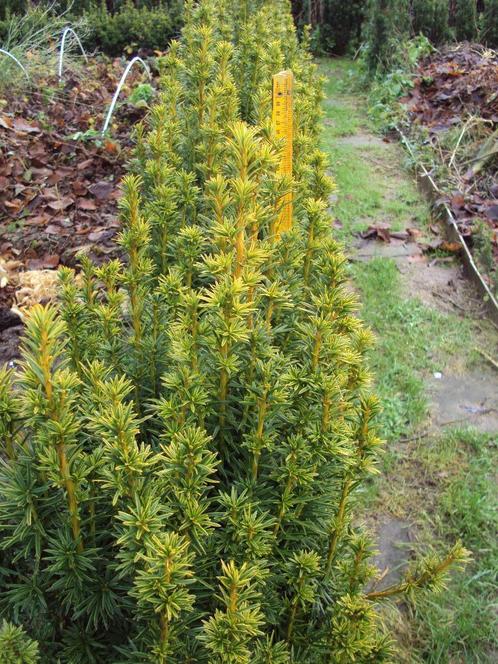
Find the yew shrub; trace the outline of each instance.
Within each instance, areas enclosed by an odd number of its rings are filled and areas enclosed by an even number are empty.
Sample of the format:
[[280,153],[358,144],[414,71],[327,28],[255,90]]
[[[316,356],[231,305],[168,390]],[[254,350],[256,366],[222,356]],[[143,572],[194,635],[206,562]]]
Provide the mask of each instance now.
[[[161,96],[146,126],[137,132],[137,152],[122,186],[120,243],[127,258],[97,267],[84,260],[78,279],[69,268],[61,270],[61,309],[35,307],[29,316],[20,371],[3,369],[0,376],[0,430],[3,446],[0,474],[1,612],[38,642],[42,663],[147,662],[273,663],[380,662],[390,660],[390,639],[378,626],[375,602],[391,596],[439,586],[449,564],[465,554],[458,545],[443,559],[429,558],[417,564],[396,587],[365,591],[377,571],[370,562],[372,544],[353,518],[354,494],[374,472],[380,442],[373,423],[380,404],[372,393],[366,355],[373,337],[357,317],[355,298],[347,287],[346,260],[332,233],[327,201],[332,187],[319,146],[321,82],[304,44],[298,45],[287,2],[187,2],[184,32],[162,60]],[[295,74],[294,179],[279,174],[279,143],[271,127],[271,75],[287,67]],[[282,197],[291,187],[294,193],[293,229],[280,237],[276,231]],[[36,648],[32,647],[24,662],[37,661]]]

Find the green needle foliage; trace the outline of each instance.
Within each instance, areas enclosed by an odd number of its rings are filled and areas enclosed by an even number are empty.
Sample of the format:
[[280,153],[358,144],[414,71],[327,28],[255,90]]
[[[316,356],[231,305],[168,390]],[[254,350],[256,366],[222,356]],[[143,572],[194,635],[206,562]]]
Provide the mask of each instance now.
[[37,643],[28,637],[22,628],[9,623],[4,620],[0,628],[0,651],[1,661],[5,664],[36,664],[39,660],[39,652]]
[[[62,310],[34,307],[27,324],[21,371],[0,373],[0,428],[3,444],[0,472],[0,611],[40,643],[42,663],[90,664],[94,662],[253,664],[381,662],[390,658],[390,639],[379,630],[374,601],[441,585],[449,564],[466,556],[459,545],[443,560],[427,560],[396,586],[366,593],[365,584],[377,573],[369,563],[373,547],[353,520],[354,494],[374,471],[380,442],[373,423],[379,408],[365,359],[373,338],[355,315],[356,303],[347,286],[346,260],[332,235],[327,206],[331,187],[318,146],[321,84],[305,46],[297,43],[287,2],[203,2],[187,3],[185,30],[162,61],[162,90],[146,129],[139,130],[136,157],[122,186],[120,243],[128,258],[96,267],[84,261],[78,280],[68,268],[61,271]],[[295,73],[294,180],[278,174],[280,144],[271,128],[271,74],[288,67]],[[294,227],[279,239],[275,232],[282,196],[292,186],[294,193]]]
[[399,42],[407,39],[410,33],[410,4],[408,0],[368,0],[366,17],[363,27],[362,35],[366,44],[365,53],[365,58],[367,69],[370,75],[382,74],[391,70],[395,64]]
[[455,5],[455,10],[454,21],[456,38],[460,41],[465,40],[474,40],[477,36],[477,4],[475,0],[456,0]]
[[433,44],[440,44],[449,38],[449,5],[447,0],[414,0],[412,4],[412,12],[413,16],[412,31],[415,35],[420,34],[426,35]]
[[489,46],[494,48],[498,48],[498,0],[486,0],[485,6],[485,10],[483,18],[482,40]]

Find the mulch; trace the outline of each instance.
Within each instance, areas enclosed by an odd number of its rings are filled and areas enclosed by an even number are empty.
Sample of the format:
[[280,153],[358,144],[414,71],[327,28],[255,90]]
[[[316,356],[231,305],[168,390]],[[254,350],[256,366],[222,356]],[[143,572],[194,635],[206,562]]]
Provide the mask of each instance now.
[[472,142],[466,137],[456,158],[442,149],[439,139],[444,133],[452,129],[460,132],[471,118],[475,118],[481,134],[480,142],[498,129],[498,53],[478,44],[462,43],[439,50],[420,63],[414,82],[414,87],[402,101],[406,106],[413,127],[423,127],[427,130],[428,140],[435,147],[448,171],[448,180],[451,190],[444,199],[449,205],[466,240],[472,245],[472,234],[479,219],[490,228],[495,258],[498,262],[498,202],[497,157],[491,159],[481,171],[475,173],[473,165],[479,142]]
[[[21,94],[16,90],[0,92],[0,265],[15,265],[17,270],[52,270],[61,265],[77,267],[79,254],[84,253],[98,264],[119,254],[119,249],[114,240],[120,226],[118,215],[119,182],[125,171],[133,147],[132,130],[134,125],[145,117],[147,109],[127,102],[127,95],[136,84],[146,80],[140,70],[131,74],[121,94],[108,137],[102,138],[99,133],[125,64],[123,60],[97,58],[78,73],[68,72],[62,85],[55,76],[49,76]],[[0,283],[0,365],[18,357],[19,338],[22,333],[22,321],[9,310],[15,302],[16,286],[15,279]]]
[[[113,121],[112,138],[101,139],[98,135],[124,65],[121,61],[97,61],[77,77],[72,76],[60,87],[56,77],[49,78],[21,96],[14,94],[0,97],[0,257],[22,261],[26,269],[56,268],[60,264],[75,265],[77,253],[83,251],[99,262],[117,251],[113,239],[119,227],[117,215],[118,184],[123,174],[132,144],[131,131],[134,124],[144,117],[145,110],[126,103],[119,105]],[[137,82],[137,75],[129,79],[129,87]],[[121,95],[126,98],[126,88]]]

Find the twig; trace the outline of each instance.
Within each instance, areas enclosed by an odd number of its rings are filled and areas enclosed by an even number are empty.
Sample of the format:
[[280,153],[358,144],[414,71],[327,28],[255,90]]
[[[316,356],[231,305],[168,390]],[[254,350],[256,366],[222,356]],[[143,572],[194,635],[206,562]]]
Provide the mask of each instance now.
[[498,369],[498,362],[497,362],[489,355],[483,350],[475,346],[475,350],[480,354],[496,369]]
[[[465,417],[453,419],[451,420],[442,422],[437,425],[439,429],[455,424],[465,422],[471,419],[476,416],[486,415],[496,410],[492,408],[489,408],[476,413],[472,413]],[[399,439],[398,443],[405,443],[424,438],[432,434],[437,435],[438,431],[427,429],[413,436],[405,438]],[[498,364],[493,362],[498,369]],[[490,359],[489,357],[486,359]]]
[[412,442],[412,441],[421,439],[426,437],[432,432],[428,429],[421,432],[420,432],[413,436],[400,439],[399,439],[398,443],[403,443]]
[[454,149],[452,153],[452,155],[449,161],[449,167],[451,168],[453,164],[457,152],[464,135],[467,130],[471,125],[475,118],[471,117],[464,125],[461,132]]

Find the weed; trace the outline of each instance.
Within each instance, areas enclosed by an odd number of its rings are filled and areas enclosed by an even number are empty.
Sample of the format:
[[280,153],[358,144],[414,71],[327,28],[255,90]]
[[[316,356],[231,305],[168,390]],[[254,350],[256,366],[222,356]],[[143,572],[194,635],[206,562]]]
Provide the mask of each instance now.
[[141,107],[148,106],[154,97],[155,91],[153,87],[148,83],[142,83],[135,87],[130,94],[128,98],[129,103],[137,107]]
[[399,65],[381,76],[377,76],[373,81],[369,93],[369,114],[377,129],[387,131],[394,129],[406,113],[398,101],[402,97],[413,87],[413,81],[415,66],[420,59],[430,53],[433,49],[427,38],[421,35],[399,45],[399,49],[403,51],[403,57],[399,59]]
[[474,254],[479,265],[483,270],[485,274],[489,275],[493,287],[498,294],[498,272],[493,253],[493,232],[489,225],[483,219],[477,219],[474,226],[473,236],[474,246]]
[[104,141],[103,137],[100,131],[91,127],[85,131],[79,131],[69,136],[70,140],[85,142],[93,142],[97,147],[101,147]]

